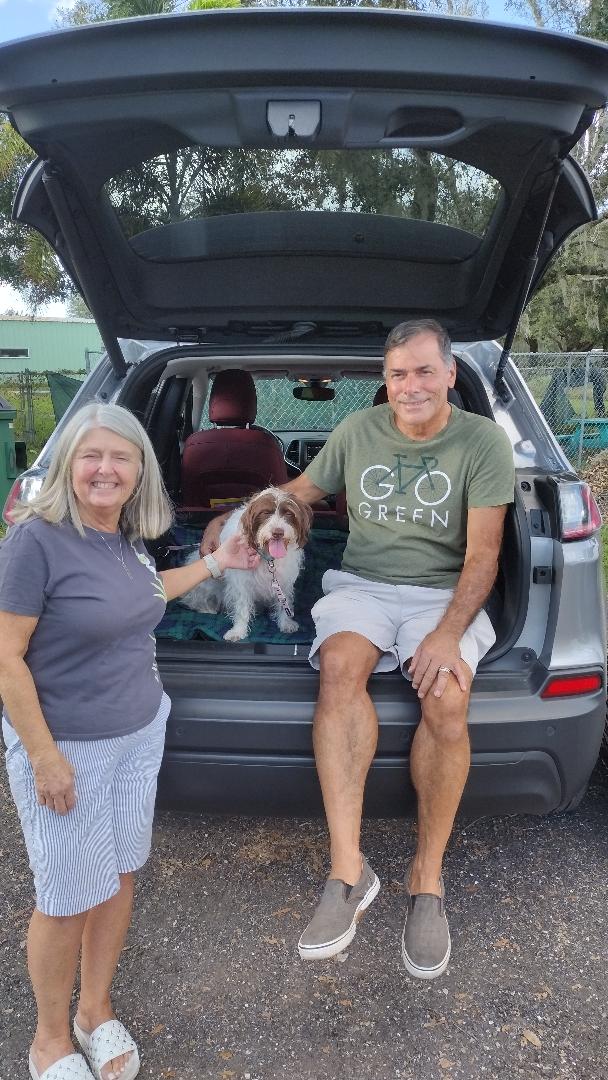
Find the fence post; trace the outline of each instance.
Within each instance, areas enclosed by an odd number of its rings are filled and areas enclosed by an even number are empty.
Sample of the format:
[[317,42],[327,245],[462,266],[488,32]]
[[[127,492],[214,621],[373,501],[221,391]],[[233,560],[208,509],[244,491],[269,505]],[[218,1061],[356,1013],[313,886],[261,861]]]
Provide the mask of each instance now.
[[32,372],[26,368],[23,372],[19,373],[19,384],[20,400],[22,404],[24,415],[24,439],[28,445],[34,441],[35,437],[35,421],[33,399],[33,385]]
[[584,439],[584,433],[587,416],[587,410],[588,388],[590,373],[590,354],[588,351],[585,357],[585,379],[583,389],[583,395],[582,416],[580,426],[579,442],[577,466],[577,471],[581,470]]

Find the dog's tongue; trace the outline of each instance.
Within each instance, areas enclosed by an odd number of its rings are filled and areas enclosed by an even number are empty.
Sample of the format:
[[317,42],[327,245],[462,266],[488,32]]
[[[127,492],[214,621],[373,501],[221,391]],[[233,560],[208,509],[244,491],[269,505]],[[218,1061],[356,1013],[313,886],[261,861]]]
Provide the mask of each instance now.
[[285,544],[283,539],[272,539],[269,543],[268,548],[270,556],[276,559],[284,557],[287,553]]

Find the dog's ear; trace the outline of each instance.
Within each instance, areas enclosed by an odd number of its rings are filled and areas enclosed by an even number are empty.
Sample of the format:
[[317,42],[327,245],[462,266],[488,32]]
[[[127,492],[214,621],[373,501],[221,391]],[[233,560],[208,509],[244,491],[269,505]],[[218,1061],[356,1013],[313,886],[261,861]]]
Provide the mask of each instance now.
[[301,548],[305,546],[313,521],[314,516],[311,506],[292,496],[292,508],[294,512],[296,525],[297,545]]
[[255,497],[245,505],[239,524],[239,527],[249,547],[256,548],[257,544],[257,517]]

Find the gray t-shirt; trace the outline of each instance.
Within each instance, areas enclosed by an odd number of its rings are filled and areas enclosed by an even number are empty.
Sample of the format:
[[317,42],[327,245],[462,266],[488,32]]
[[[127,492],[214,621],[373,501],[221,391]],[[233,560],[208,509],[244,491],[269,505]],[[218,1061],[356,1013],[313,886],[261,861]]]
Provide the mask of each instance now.
[[149,724],[157,714],[163,691],[156,664],[154,629],[164,615],[166,601],[162,581],[141,540],[131,543],[122,536],[122,552],[128,575],[120,564],[119,534],[100,533],[86,526],[84,540],[70,522],[54,526],[37,517],[12,527],[0,545],[0,610],[39,618],[24,657],[35,684],[43,714],[54,739],[83,740],[124,736]]

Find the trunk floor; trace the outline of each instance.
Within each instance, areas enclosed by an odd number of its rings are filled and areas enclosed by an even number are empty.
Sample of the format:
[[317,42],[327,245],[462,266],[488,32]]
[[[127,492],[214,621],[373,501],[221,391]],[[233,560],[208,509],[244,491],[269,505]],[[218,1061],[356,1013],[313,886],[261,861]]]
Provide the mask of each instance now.
[[[326,569],[339,569],[347,537],[344,531],[316,528],[311,531],[305,550],[304,566],[296,583],[294,608],[299,630],[292,634],[281,633],[268,612],[261,610],[256,614],[246,641],[250,643],[260,642],[278,644],[312,643],[314,636],[314,625],[310,614],[312,606],[322,595],[321,579]],[[155,631],[157,639],[192,640],[197,639],[221,641],[232,623],[224,614],[205,614],[193,611],[177,600],[168,603],[165,615]],[[202,531],[199,527],[176,525],[172,528],[168,544],[177,546],[188,545],[186,550],[170,551],[161,568],[166,569],[183,565],[194,546],[200,542]]]

